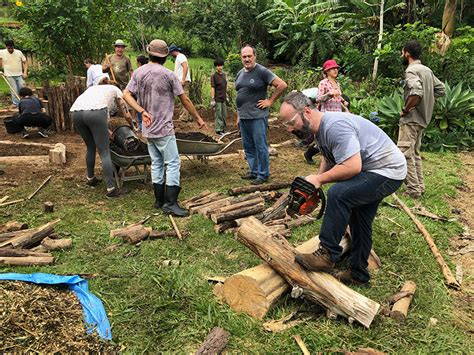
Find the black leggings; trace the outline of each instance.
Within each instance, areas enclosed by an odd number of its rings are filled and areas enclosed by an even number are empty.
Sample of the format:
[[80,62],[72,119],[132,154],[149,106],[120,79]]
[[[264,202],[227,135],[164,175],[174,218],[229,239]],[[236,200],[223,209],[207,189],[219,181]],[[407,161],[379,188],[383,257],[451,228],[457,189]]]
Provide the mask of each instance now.
[[113,172],[113,167],[110,155],[108,126],[107,123],[107,109],[102,109],[100,110],[96,110],[78,111],[72,112],[73,123],[87,146],[86,160],[87,170],[87,174],[89,178],[94,177],[94,173],[96,150],[98,150],[102,165],[103,172],[105,176],[107,187],[110,188],[114,187]]

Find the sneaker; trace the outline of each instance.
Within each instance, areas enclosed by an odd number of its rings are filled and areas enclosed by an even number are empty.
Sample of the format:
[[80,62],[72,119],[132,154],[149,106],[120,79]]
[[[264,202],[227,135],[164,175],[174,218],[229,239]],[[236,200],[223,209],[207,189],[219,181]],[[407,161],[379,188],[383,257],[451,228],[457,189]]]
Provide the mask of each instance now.
[[21,133],[22,138],[25,139],[29,137],[29,133],[25,130],[22,130]]
[[248,172],[240,177],[243,179],[246,180],[253,180],[257,178],[257,176],[250,172]]
[[335,263],[331,261],[329,251],[323,247],[319,247],[319,249],[312,253],[306,254],[297,253],[295,257],[295,261],[302,265],[306,269],[312,271],[329,271],[335,267]]
[[39,135],[44,138],[48,138],[49,136],[46,132],[46,130],[45,129],[42,129],[38,130],[38,135]]
[[334,277],[344,284],[351,286],[355,286],[366,287],[370,286],[370,285],[369,281],[362,281],[357,279],[353,277],[350,269],[343,271],[334,274]]
[[86,184],[87,185],[93,187],[95,187],[96,186],[102,182],[102,179],[98,179],[98,178],[94,176],[93,178],[89,179],[87,179]]
[[107,192],[106,195],[107,198],[113,198],[118,197],[124,195],[128,193],[128,190],[124,189],[115,188]]
[[250,183],[253,185],[260,185],[265,183],[269,180],[267,179],[255,178],[257,179],[255,179]]

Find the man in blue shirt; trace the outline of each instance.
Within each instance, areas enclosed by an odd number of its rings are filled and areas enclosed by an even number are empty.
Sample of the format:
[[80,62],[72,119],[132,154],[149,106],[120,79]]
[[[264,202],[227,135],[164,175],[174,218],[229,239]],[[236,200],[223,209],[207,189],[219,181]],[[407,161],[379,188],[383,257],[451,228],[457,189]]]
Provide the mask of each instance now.
[[[269,169],[269,157],[267,139],[267,125],[269,112],[269,108],[283,93],[287,89],[287,84],[281,79],[268,69],[261,65],[256,63],[256,53],[254,48],[248,45],[241,49],[241,58],[244,68],[238,72],[235,82],[237,94],[236,100],[238,119],[238,123],[242,138],[243,146],[247,162],[249,166],[249,172],[241,177],[244,179],[252,180],[252,184],[257,185],[265,183],[268,179],[270,174]],[[276,88],[271,98],[267,98],[267,89],[270,84]]]

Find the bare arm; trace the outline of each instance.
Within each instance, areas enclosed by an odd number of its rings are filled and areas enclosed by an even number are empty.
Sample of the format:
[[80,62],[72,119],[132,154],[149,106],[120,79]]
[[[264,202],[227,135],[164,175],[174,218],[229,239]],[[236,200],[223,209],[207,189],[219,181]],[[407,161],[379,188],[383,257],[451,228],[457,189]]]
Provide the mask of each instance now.
[[[343,162],[320,174],[313,174],[306,177],[306,179],[312,183],[317,187],[323,186],[323,184],[347,180],[353,177],[361,172],[362,166],[362,162],[360,152],[358,152]],[[321,166],[320,169],[321,172]]]
[[153,118],[152,117],[144,108],[140,106],[136,100],[132,96],[131,92],[126,89],[125,89],[123,93],[123,100],[129,105],[137,112],[142,113],[142,118],[145,125],[147,128],[151,123]]
[[126,105],[124,100],[120,98],[117,98],[116,102],[122,114],[131,127],[135,130],[137,129],[136,125],[134,125],[134,121]]
[[329,170],[329,165],[324,157],[324,156],[321,155],[319,170],[318,171],[318,175],[320,175],[325,172]]
[[22,61],[23,67],[23,78],[26,79],[28,78],[28,63],[25,59],[25,61]]
[[188,68],[188,63],[187,61],[182,63],[183,71],[183,77],[181,83],[183,85],[185,83],[189,67]]
[[257,104],[257,108],[264,109],[271,106],[284,92],[287,88],[287,84],[281,79],[277,76],[271,83],[272,86],[276,88],[273,94],[270,99],[263,100],[259,100]]
[[181,102],[187,111],[195,118],[197,123],[198,123],[199,128],[203,128],[208,129],[207,125],[204,122],[191,101],[187,96],[187,95],[183,93],[183,94],[178,96]]

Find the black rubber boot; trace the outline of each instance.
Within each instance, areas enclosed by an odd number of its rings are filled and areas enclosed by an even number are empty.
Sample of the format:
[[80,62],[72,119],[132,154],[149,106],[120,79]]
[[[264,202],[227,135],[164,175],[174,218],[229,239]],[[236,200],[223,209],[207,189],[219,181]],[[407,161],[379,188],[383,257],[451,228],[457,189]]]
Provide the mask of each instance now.
[[307,163],[311,165],[315,164],[315,163],[312,158],[313,158],[313,156],[319,153],[319,148],[313,145],[314,146],[310,146],[304,154],[305,159]]
[[162,207],[165,202],[165,184],[158,184],[154,183],[153,186],[154,190],[155,200],[154,207],[158,209],[162,208]]
[[189,212],[187,210],[180,207],[177,202],[178,196],[180,192],[181,188],[178,186],[170,186],[166,185],[165,192],[165,202],[162,207],[164,213],[173,215],[179,217],[185,217],[189,216]]

